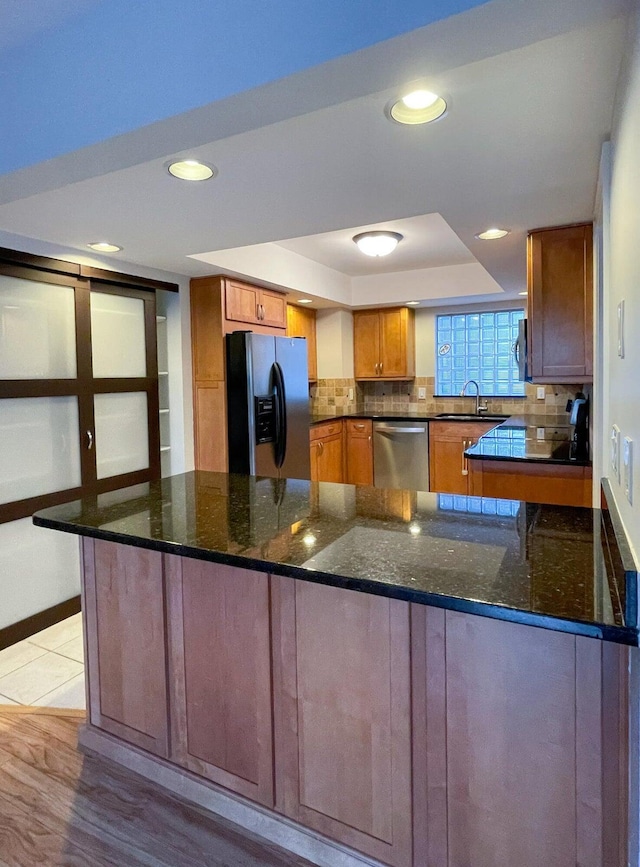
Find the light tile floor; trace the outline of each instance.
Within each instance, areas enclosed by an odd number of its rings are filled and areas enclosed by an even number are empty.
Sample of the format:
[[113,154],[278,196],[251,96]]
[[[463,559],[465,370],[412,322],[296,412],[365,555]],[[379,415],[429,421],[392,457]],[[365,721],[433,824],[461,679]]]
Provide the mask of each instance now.
[[84,662],[81,615],[77,614],[18,643],[0,651],[0,704],[16,704],[81,709],[85,708]]

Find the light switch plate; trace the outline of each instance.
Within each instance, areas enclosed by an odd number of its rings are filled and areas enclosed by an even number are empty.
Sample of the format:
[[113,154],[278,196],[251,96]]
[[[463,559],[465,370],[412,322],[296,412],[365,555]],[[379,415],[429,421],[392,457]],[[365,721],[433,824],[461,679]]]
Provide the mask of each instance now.
[[426,400],[426,388],[424,387],[419,387],[418,390],[418,399],[421,400]]
[[632,503],[633,493],[633,440],[629,437],[624,437],[623,443],[622,454],[623,479],[625,495],[630,503]]
[[354,398],[354,390],[351,386],[348,390],[348,398],[351,402]]
[[610,437],[610,457],[611,471],[614,478],[619,482],[620,480],[620,430],[615,423],[612,427]]
[[544,400],[545,398],[545,389],[542,385],[542,387],[537,387],[536,394],[538,400]]

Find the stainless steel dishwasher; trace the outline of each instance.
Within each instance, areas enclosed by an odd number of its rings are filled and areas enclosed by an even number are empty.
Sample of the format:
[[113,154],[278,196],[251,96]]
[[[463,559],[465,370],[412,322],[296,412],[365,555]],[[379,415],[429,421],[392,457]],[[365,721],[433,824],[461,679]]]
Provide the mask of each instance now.
[[373,422],[374,468],[374,487],[395,488],[429,491],[428,422],[402,421]]

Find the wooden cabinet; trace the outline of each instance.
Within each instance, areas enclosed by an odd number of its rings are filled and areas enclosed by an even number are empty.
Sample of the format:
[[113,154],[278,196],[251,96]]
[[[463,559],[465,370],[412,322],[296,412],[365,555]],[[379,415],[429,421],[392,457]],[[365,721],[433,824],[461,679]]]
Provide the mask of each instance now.
[[286,306],[286,296],[282,293],[254,286],[229,279],[225,279],[225,290],[226,319],[231,321],[268,326],[278,328],[286,328],[287,323]]
[[467,422],[435,421],[429,423],[429,489],[435,492],[465,494],[471,493],[469,482],[469,461],[463,453],[479,439],[482,435],[495,426],[496,422]]
[[592,223],[580,225],[539,230],[530,233],[528,239],[528,360],[529,374],[534,382],[567,383],[591,382],[593,376]]
[[373,485],[373,456],[372,433],[372,419],[362,419],[354,420],[348,419],[344,421],[346,457],[346,483],[357,485]]
[[276,767],[277,808],[299,823],[394,867],[411,867],[412,850],[409,605],[404,602],[286,578],[273,579],[278,619],[275,641],[279,656],[275,664],[277,702],[276,737],[282,763]]
[[335,422],[328,422],[316,425],[311,428],[310,435],[311,480],[314,481],[343,483],[344,477],[343,424],[341,419]]
[[250,330],[263,334],[284,335],[286,323],[286,303],[284,294],[258,288],[218,275],[192,279],[190,284],[191,339],[193,379],[195,468],[201,470],[228,472],[227,441],[227,415],[225,369],[225,334],[251,326]]
[[406,380],[415,377],[415,319],[413,310],[406,307],[354,311],[354,370],[356,379]]
[[300,306],[287,304],[287,335],[295,337],[304,337],[307,342],[308,364],[308,379],[313,382],[317,381],[317,353],[316,330],[316,311],[312,309],[308,309]]
[[624,752],[618,736],[606,737],[620,722],[626,648],[587,638],[450,611],[414,606],[412,616],[413,715],[415,864],[490,867],[498,865],[573,867],[612,867],[626,863],[624,837]]
[[167,556],[169,647],[169,681],[171,693],[171,760],[199,775],[266,806],[274,804],[271,690],[269,579],[266,575],[224,565]]
[[165,654],[164,594],[162,556],[159,552],[87,538],[83,540],[83,609],[86,627],[86,664],[89,687],[88,719],[91,724],[129,743],[162,757],[168,756],[168,727]]
[[469,492],[476,496],[497,497],[558,505],[581,506],[590,508],[592,504],[592,467],[557,464],[529,463],[518,461],[500,461],[469,459]]

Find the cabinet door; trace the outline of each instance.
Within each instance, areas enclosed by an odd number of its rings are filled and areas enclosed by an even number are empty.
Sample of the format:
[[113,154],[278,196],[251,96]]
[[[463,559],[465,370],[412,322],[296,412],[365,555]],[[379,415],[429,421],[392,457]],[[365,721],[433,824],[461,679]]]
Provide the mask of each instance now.
[[354,316],[354,375],[356,379],[371,378],[378,378],[379,374],[380,352],[379,325],[379,316],[377,310],[355,311]]
[[413,312],[406,308],[395,308],[393,309],[379,311],[380,323],[380,374],[382,378],[388,378],[414,375],[413,365],[410,368],[410,344],[413,345],[410,325],[413,326]]
[[364,485],[373,485],[373,458],[372,435],[372,423],[370,419],[361,421],[346,421],[346,480],[347,484]]
[[257,302],[261,305],[261,310],[259,318],[262,325],[285,329],[287,324],[286,303],[286,296],[278,292],[262,289]]
[[468,477],[465,473],[468,469],[464,456],[464,439],[457,437],[432,437],[429,445],[430,461],[430,479],[429,486],[431,491],[446,493],[468,494]]
[[237,282],[228,279],[225,284],[226,314],[226,319],[229,320],[251,323],[258,323],[258,308],[260,289],[250,285]]
[[273,806],[273,764],[270,645],[269,580],[267,575],[223,565],[167,556],[169,645],[169,679],[171,692],[172,724],[171,760],[235,792],[267,806]]
[[562,383],[581,383],[592,378],[592,352],[593,334],[592,311],[592,225],[588,224],[533,232],[528,238],[529,323],[530,373],[534,380]]
[[105,541],[85,539],[83,543],[85,634],[87,638],[87,667],[91,687],[89,697],[89,720],[91,724],[143,749],[163,757],[168,755],[168,718],[166,684],[164,601],[162,558],[161,553]]
[[324,438],[318,441],[320,447],[317,462],[318,481],[343,483],[343,455],[342,434]]
[[411,863],[411,764],[409,675],[410,665],[408,603],[287,578],[274,578],[274,670],[277,742],[281,759],[277,768],[278,808],[291,818],[339,842],[396,867],[408,867]]
[[316,311],[307,309],[294,305],[287,305],[287,336],[304,337],[307,342],[308,364],[308,377],[310,381],[317,381],[317,356],[316,333]]

